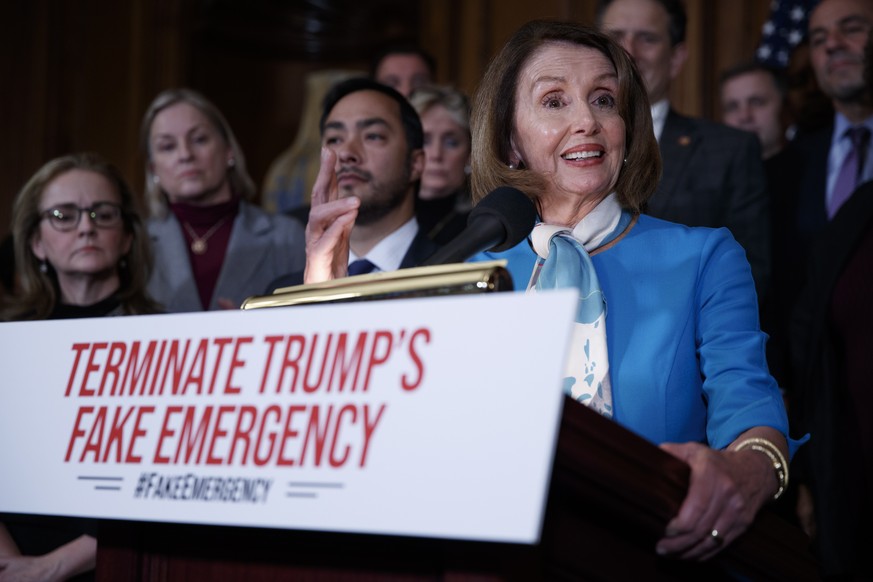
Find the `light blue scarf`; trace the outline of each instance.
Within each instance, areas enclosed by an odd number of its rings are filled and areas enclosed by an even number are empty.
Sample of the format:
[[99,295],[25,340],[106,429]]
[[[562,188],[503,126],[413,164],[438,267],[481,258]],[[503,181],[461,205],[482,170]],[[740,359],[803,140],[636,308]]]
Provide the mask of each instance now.
[[624,233],[632,221],[634,215],[621,209],[614,194],[610,194],[574,228],[539,223],[534,229],[531,236],[534,248],[539,257],[529,287],[529,292],[560,288],[576,288],[581,292],[570,344],[563,390],[573,398],[607,417],[613,417],[613,408],[606,334],[607,304],[589,253],[608,244]]

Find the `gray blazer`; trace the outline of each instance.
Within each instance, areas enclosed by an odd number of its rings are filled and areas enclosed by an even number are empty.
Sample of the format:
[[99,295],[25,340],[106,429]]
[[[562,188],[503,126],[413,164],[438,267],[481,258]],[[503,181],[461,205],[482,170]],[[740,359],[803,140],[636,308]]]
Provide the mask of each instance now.
[[[304,228],[298,221],[281,215],[271,215],[251,204],[242,201],[234,222],[226,254],[208,310],[220,309],[217,302],[218,298],[228,299],[239,306],[247,297],[260,294],[269,283],[282,274],[303,269],[305,265]],[[173,214],[169,213],[165,218],[150,219],[148,223],[155,263],[148,289],[153,298],[164,306],[170,313],[202,310],[190,263],[188,249],[180,224]]]

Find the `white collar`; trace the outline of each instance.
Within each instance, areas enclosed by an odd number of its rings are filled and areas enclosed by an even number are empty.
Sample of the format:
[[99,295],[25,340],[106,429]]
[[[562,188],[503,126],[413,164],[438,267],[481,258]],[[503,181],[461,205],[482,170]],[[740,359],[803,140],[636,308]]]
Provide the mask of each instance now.
[[665,125],[667,115],[668,115],[670,107],[669,101],[667,99],[663,99],[651,106],[651,112],[655,137],[659,141]]
[[373,263],[378,271],[393,271],[399,269],[402,261],[419,230],[417,219],[413,216],[410,220],[378,242],[364,257],[358,256],[350,250],[349,263],[361,258],[365,258]]

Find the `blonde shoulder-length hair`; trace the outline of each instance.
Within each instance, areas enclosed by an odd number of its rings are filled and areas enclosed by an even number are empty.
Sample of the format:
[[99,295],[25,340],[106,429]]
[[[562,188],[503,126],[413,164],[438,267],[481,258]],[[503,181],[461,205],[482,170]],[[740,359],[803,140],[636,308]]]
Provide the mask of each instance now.
[[474,201],[478,201],[489,192],[502,185],[509,185],[519,189],[535,200],[545,189],[545,178],[523,167],[510,169],[509,165],[516,104],[516,90],[520,72],[533,55],[544,46],[556,43],[569,43],[594,49],[603,54],[615,68],[619,83],[618,97],[619,113],[625,124],[626,163],[622,165],[615,189],[621,206],[634,212],[640,212],[657,187],[661,172],[661,161],[657,142],[654,135],[649,102],[643,82],[628,54],[609,37],[591,28],[573,23],[545,20],[535,20],[523,25],[510,39],[490,64],[475,95],[472,118],[473,139],[472,158],[472,193]]
[[234,194],[250,201],[254,199],[256,192],[254,183],[247,171],[244,156],[237,140],[229,124],[217,107],[197,91],[185,88],[175,88],[163,91],[152,101],[143,118],[140,131],[140,146],[145,159],[145,181],[144,190],[150,216],[162,218],[167,215],[168,209],[167,197],[156,180],[151,168],[152,156],[150,138],[152,125],[157,115],[167,107],[184,102],[198,109],[212,124],[232,151],[234,164],[227,168],[229,185]]

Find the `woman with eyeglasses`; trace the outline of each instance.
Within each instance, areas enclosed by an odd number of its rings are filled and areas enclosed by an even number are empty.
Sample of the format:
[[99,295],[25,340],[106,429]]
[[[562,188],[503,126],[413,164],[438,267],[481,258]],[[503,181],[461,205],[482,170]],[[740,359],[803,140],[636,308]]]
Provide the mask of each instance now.
[[146,286],[151,269],[149,241],[135,205],[132,193],[118,170],[97,154],[83,153],[55,158],[39,169],[19,193],[14,204],[12,229],[15,242],[15,261],[21,290],[3,312],[4,320],[55,319],[157,313],[161,307],[147,295]]
[[[34,174],[16,197],[13,210],[13,236],[15,243],[15,262],[21,290],[3,310],[2,320],[61,319],[156,313],[161,309],[147,294],[145,289],[151,266],[148,237],[136,209],[131,191],[116,168],[96,154],[86,153],[59,157],[47,163]],[[95,566],[96,542],[90,521],[29,516],[18,518],[6,518],[0,525],[0,580],[67,580],[76,575],[75,580],[85,580]]]

